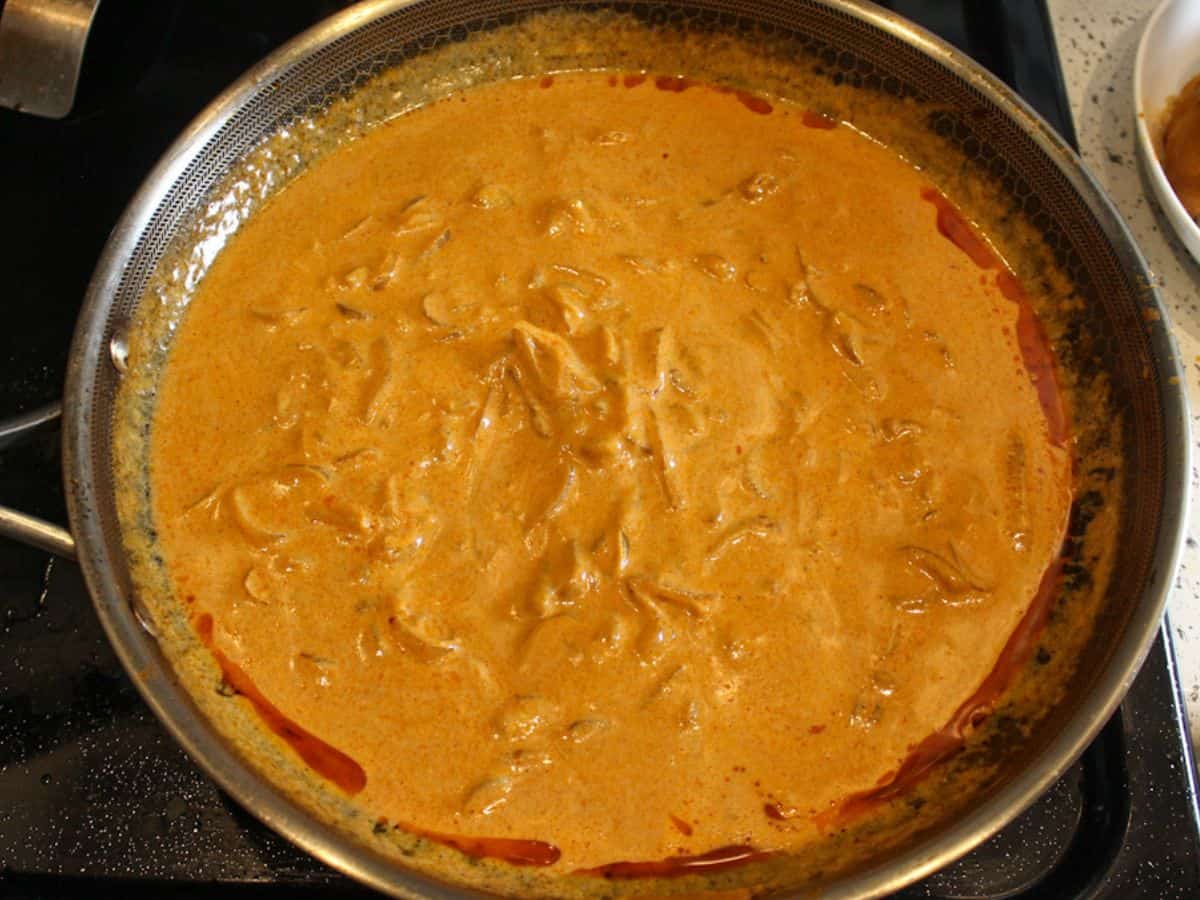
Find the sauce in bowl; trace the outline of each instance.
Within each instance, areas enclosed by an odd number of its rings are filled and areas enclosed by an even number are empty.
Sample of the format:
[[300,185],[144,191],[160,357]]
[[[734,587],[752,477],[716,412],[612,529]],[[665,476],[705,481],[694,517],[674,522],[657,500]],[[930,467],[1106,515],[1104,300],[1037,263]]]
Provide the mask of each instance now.
[[1165,115],[1162,136],[1162,158],[1165,173],[1173,189],[1188,213],[1194,218],[1200,215],[1200,76],[1190,80],[1177,97],[1173,99]]

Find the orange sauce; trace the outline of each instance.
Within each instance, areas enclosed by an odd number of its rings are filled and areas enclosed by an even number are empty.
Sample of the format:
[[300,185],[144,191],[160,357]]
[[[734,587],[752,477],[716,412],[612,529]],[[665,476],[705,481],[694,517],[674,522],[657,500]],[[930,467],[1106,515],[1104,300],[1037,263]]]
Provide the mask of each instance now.
[[1193,218],[1200,214],[1200,77],[1195,77],[1185,85],[1178,96],[1172,101],[1166,114],[1162,138],[1162,157],[1165,174],[1184,207]]
[[1016,330],[1022,360],[1037,391],[1052,442],[1063,447],[1068,437],[1067,419],[1055,369],[1054,356],[1044,329],[1019,281],[986,241],[982,239],[949,201],[932,187],[922,191],[922,197],[936,207],[938,230],[949,240],[961,249],[981,269],[1000,269],[996,278],[996,284],[1003,296],[1017,305],[1019,310]]
[[[1044,628],[1058,591],[1061,572],[1061,558],[1045,572],[1037,594],[1022,620],[1005,645],[995,667],[975,693],[962,704],[943,728],[927,737],[914,748],[895,773],[889,775],[876,787],[849,796],[833,811],[817,815],[818,821],[827,826],[845,824],[875,807],[905,794],[923,779],[933,767],[959,752],[971,730],[978,727],[993,710],[995,704],[1020,670],[1032,656],[1038,636]],[[766,811],[774,818],[786,818],[774,805]]]
[[152,499],[163,559],[194,602],[196,628],[230,684],[306,765],[339,786],[370,814],[472,856],[622,879],[716,871],[820,841],[822,832],[901,794],[959,747],[1027,660],[1055,594],[1071,477],[1067,422],[1048,339],[1014,273],[938,189],[890,150],[810,109],[669,75],[560,73],[478,89],[399,118],[316,163],[251,219],[221,253],[192,299],[163,376],[152,438]]
[[245,671],[217,648],[213,639],[213,620],[211,614],[203,613],[196,618],[195,628],[201,640],[212,652],[229,687],[249,701],[268,728],[289,744],[301,759],[314,771],[351,796],[358,793],[366,786],[366,775],[362,767],[349,756],[319,738],[286,716],[259,691]]

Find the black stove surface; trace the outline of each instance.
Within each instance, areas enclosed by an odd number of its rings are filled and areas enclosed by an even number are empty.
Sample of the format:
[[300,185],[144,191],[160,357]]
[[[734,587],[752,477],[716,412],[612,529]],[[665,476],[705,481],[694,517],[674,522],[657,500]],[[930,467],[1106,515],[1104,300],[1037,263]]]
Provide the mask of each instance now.
[[[0,539],[0,895],[11,897],[77,897],[111,891],[122,897],[359,897],[365,892],[266,830],[217,789],[175,745],[137,695],[105,640],[76,566]],[[212,97],[273,47],[346,4],[316,0],[128,0],[101,5],[73,114],[57,123],[0,110],[0,171],[6,172],[0,261],[7,297],[8,326],[0,331],[0,418],[58,399],[71,330],[92,267],[122,208],[158,156]],[[1082,758],[1029,812],[967,857],[897,896],[904,898],[1155,898],[1200,896],[1200,838],[1193,771],[1169,630],[1165,627],[1121,709]],[[887,5],[951,40],[1005,79],[1069,139],[1073,131],[1044,0],[895,0]],[[63,521],[57,434],[50,430],[0,452],[0,502]]]

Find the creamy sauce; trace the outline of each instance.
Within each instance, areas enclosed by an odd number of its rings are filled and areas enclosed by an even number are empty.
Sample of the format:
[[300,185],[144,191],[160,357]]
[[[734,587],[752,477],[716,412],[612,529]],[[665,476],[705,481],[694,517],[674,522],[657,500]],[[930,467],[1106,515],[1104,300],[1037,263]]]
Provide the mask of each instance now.
[[244,226],[202,281],[171,351],[155,411],[150,478],[159,543],[173,580],[230,684],[303,759],[378,819],[476,855],[622,877],[729,866],[819,839],[822,827],[908,785],[934,760],[954,751],[1024,660],[1043,615],[1071,495],[1065,418],[1047,343],[1018,283],[992,248],[918,170],[856,130],[787,103],[667,78],[577,73],[478,88],[397,119],[314,165]]
[[1165,125],[1162,136],[1162,158],[1165,173],[1175,192],[1188,213],[1194,217],[1200,215],[1200,77],[1192,79],[1172,102],[1165,118]]

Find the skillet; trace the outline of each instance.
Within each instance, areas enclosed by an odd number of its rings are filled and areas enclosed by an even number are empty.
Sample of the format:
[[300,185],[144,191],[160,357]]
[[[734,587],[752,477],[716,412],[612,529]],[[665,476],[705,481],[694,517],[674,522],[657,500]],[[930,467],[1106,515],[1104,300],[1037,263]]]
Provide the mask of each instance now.
[[[1052,267],[1067,279],[1068,308],[1038,310],[1051,324],[1058,358],[1071,389],[1078,480],[1063,582],[1036,655],[967,749],[944,762],[921,789],[935,802],[903,805],[897,821],[832,841],[828,857],[727,870],[715,881],[618,886],[639,893],[748,884],[767,891],[820,884],[822,896],[871,896],[897,889],[964,853],[1010,820],[1056,779],[1103,725],[1132,680],[1153,636],[1177,560],[1186,505],[1187,424],[1178,359],[1144,263],[1113,209],[1064,143],[1000,83],[943,43],[886,12],[864,3],[707,2],[685,6],[620,6],[615,13],[664,31],[732,36],[811,71],[813,77],[915,104],[917,123],[1007,200]],[[265,822],[331,864],[396,895],[451,896],[457,892],[429,872],[507,893],[562,893],[567,889],[498,867],[463,864],[441,848],[427,848],[436,865],[405,854],[423,844],[375,837],[369,823],[350,821],[265,758],[238,731],[242,726],[204,705],[171,634],[171,615],[142,579],[117,507],[121,486],[137,478],[120,448],[129,421],[118,400],[130,340],[147,340],[147,331],[131,332],[182,246],[199,247],[205,203],[224,195],[232,173],[286,125],[331,114],[341,100],[379,74],[447,65],[456,45],[488,40],[552,4],[534,2],[389,2],[363,3],[323,23],[278,51],[217,99],[172,147],[131,204],[100,259],[76,332],[64,401],[64,475],[76,548],[105,629],[140,690],[177,739],[218,782]],[[65,554],[73,543],[63,531],[14,515],[0,519],[8,531]],[[611,889],[587,884],[585,894]],[[591,4],[588,15],[610,14]]]

